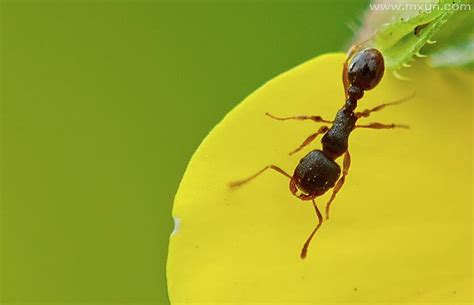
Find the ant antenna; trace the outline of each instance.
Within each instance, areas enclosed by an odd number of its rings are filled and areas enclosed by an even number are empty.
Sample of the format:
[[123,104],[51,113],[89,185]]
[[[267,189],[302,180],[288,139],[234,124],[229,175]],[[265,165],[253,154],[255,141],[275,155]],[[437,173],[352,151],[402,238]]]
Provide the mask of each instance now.
[[322,224],[323,220],[321,213],[318,208],[316,204],[314,199],[312,199],[313,205],[319,222],[318,223],[308,238],[303,246],[302,250],[300,255],[301,259],[305,259],[307,255],[308,248],[310,244],[312,239],[316,232]]
[[231,188],[235,188],[243,185],[249,182],[257,177],[269,169],[271,169],[291,179],[293,177],[287,173],[282,169],[279,167],[275,165],[268,165],[253,175],[244,179],[231,182],[227,185]]

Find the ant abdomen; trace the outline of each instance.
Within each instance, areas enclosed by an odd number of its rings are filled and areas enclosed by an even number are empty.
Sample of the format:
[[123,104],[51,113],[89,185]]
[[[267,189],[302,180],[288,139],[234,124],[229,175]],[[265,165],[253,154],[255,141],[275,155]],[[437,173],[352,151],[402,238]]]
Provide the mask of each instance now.
[[340,176],[341,170],[338,164],[327,156],[320,150],[313,150],[304,157],[300,161],[294,172],[292,179],[300,191],[301,191],[308,195],[315,196],[320,196],[326,192],[334,186]]
[[348,79],[351,86],[354,86],[364,91],[372,89],[380,82],[383,76],[384,72],[384,59],[382,54],[376,49],[372,48],[368,48],[361,51],[355,55],[350,64],[348,70]]

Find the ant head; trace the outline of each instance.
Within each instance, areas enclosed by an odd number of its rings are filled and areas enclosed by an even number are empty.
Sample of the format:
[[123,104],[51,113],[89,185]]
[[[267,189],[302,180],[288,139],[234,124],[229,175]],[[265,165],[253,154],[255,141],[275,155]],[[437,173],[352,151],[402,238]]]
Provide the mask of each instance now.
[[352,60],[348,69],[348,78],[351,86],[355,87],[363,91],[370,90],[377,86],[381,79],[384,73],[384,59],[382,54],[377,49],[371,48],[367,48],[357,53]]

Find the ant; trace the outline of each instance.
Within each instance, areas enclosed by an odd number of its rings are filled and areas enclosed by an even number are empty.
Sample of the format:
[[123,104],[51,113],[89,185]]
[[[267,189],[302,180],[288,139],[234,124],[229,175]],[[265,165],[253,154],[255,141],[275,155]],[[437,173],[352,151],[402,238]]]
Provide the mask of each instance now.
[[[304,115],[288,117],[276,117],[266,112],[266,115],[276,120],[310,120],[318,123],[333,124],[329,127],[323,125],[316,133],[312,134],[297,148],[289,153],[291,155],[307,146],[315,140],[318,135],[324,135],[321,140],[322,150],[316,149],[311,151],[300,160],[292,176],[276,165],[268,165],[253,175],[245,179],[232,182],[228,185],[232,188],[244,185],[269,169],[273,170],[290,179],[289,188],[292,194],[303,201],[312,201],[318,220],[317,224],[303,245],[300,255],[301,259],[306,258],[309,245],[313,237],[323,222],[323,217],[316,204],[315,199],[333,188],[332,194],[326,205],[326,219],[329,219],[329,212],[331,204],[342,187],[348,174],[351,161],[348,145],[348,140],[351,133],[355,128],[386,129],[399,128],[409,128],[405,125],[386,124],[375,122],[362,125],[357,124],[358,119],[369,117],[371,113],[379,111],[388,106],[399,104],[410,97],[404,98],[394,102],[382,104],[373,108],[364,110],[360,112],[355,112],[358,100],[362,98],[365,92],[376,87],[382,79],[385,69],[383,56],[380,51],[374,48],[363,48],[361,44],[352,47],[349,51],[343,66],[343,82],[346,102],[337,113],[333,121],[323,119],[321,116],[308,116]],[[340,166],[334,161],[343,155],[342,178]]]

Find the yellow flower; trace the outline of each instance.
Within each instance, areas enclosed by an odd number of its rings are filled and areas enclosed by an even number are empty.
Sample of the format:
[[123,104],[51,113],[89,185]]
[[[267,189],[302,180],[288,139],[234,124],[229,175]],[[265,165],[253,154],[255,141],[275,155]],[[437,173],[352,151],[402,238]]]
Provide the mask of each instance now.
[[[352,164],[346,182],[332,206],[331,219],[325,221],[313,240],[306,259],[302,261],[299,256],[302,245],[317,222],[311,201],[301,202],[289,192],[287,178],[270,170],[247,185],[230,191],[228,182],[249,176],[268,164],[275,164],[292,173],[300,158],[312,149],[322,148],[318,140],[304,150],[292,156],[287,155],[321,125],[310,121],[275,121],[265,116],[266,111],[281,117],[302,114],[319,115],[330,120],[344,102],[341,73],[344,54],[331,54],[318,57],[277,77],[254,92],[224,118],[201,144],[190,162],[175,198],[173,216],[181,222],[170,241],[167,274],[171,305],[203,304],[276,304],[281,305],[324,304],[472,304],[472,93],[473,75],[465,73],[435,70],[418,65],[407,75],[412,81],[399,81],[387,72],[379,87],[367,93],[359,103],[359,111],[407,96],[414,90],[417,95],[407,102],[373,114],[363,122],[401,123],[410,125],[410,129],[377,130],[356,128],[349,139]],[[316,200],[321,210],[330,196],[329,192]]]

